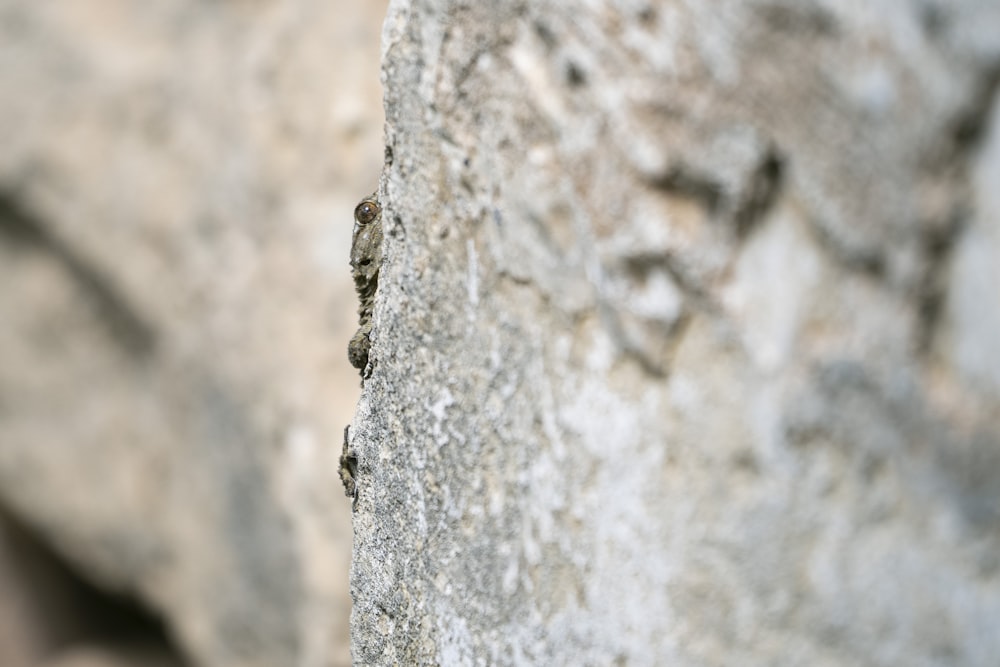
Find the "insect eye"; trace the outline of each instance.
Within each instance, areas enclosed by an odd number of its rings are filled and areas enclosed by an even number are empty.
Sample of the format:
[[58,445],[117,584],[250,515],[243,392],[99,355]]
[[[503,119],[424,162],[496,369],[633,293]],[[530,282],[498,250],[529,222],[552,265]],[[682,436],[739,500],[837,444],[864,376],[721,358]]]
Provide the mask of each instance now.
[[376,219],[380,212],[380,207],[376,202],[369,200],[364,200],[355,208],[354,215],[356,221],[360,224],[365,225],[370,223]]

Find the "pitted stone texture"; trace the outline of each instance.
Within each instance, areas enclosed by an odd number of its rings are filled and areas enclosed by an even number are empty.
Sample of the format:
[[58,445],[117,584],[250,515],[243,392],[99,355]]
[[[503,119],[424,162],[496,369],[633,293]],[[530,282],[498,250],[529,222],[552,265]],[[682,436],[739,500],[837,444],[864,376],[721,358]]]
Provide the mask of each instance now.
[[383,43],[389,164],[380,189],[385,229],[385,257],[374,312],[372,370],[352,425],[358,488],[352,585],[354,659],[363,664],[629,664],[989,665],[1000,651],[992,622],[999,617],[1000,402],[991,384],[997,357],[989,333],[1000,302],[979,295],[992,245],[961,249],[966,234],[985,234],[999,215],[988,189],[999,54],[1000,11],[991,3],[673,2],[470,3],[398,0],[391,5]]

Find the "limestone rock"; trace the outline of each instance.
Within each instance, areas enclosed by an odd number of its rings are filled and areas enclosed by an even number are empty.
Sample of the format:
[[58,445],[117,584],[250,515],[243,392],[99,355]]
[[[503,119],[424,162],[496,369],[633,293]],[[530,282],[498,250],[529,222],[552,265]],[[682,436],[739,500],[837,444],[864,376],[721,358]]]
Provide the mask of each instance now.
[[354,660],[363,665],[993,664],[1000,653],[1000,490],[1000,307],[996,287],[1000,121],[995,110],[1000,69],[1000,5],[973,1],[852,4],[829,2],[460,2],[399,0],[391,5],[383,36],[388,163],[380,189],[386,245],[372,332],[372,364],[350,432],[357,461],[352,630]]

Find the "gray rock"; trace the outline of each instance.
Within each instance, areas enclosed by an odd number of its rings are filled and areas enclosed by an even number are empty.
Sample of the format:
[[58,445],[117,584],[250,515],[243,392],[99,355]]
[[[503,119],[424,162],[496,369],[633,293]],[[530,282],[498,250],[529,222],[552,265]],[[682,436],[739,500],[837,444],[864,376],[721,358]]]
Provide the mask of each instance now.
[[350,432],[357,461],[352,636],[355,663],[369,665],[955,664],[991,666],[1000,654],[998,564],[1000,541],[1000,352],[996,330],[996,174],[1000,11],[995,2],[897,3],[847,7],[833,2],[475,3],[393,2],[383,35],[389,161],[379,191],[386,242],[371,336],[370,369]]

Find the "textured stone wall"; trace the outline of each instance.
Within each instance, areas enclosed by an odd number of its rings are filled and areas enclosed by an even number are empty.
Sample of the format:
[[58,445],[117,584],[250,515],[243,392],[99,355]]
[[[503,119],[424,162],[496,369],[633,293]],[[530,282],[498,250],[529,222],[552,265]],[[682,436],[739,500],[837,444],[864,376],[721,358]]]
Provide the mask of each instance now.
[[460,3],[446,0],[393,1],[382,37],[388,162],[380,188],[386,256],[375,303],[371,370],[353,421],[351,448],[358,461],[352,582],[354,660],[364,665],[661,665],[665,664],[992,665],[1000,650],[1000,335],[1000,109],[1000,4],[983,2],[572,2]]

